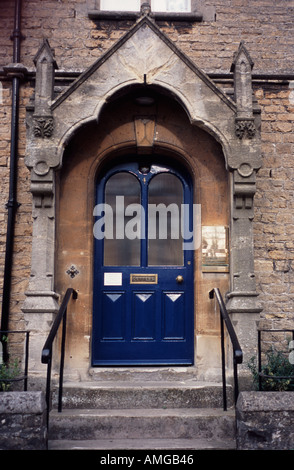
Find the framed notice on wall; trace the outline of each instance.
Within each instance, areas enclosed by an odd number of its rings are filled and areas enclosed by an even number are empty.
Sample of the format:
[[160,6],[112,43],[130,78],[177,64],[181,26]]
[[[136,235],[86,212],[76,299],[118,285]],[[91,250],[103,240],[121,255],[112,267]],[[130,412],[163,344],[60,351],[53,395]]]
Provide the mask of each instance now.
[[202,226],[202,272],[229,272],[229,258],[228,235],[228,226]]

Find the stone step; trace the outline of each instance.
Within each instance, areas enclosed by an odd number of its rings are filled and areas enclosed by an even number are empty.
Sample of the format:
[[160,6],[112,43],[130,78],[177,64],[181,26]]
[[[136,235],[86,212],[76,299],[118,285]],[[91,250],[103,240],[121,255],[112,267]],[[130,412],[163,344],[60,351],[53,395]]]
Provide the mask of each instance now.
[[144,382],[165,382],[170,381],[174,382],[190,380],[197,380],[197,375],[194,367],[177,366],[170,366],[166,367],[162,366],[158,367],[154,366],[150,367],[146,366],[134,367],[129,367],[105,367],[107,368],[99,367],[94,367],[89,369],[89,380],[94,381],[100,381],[137,382],[135,381]]
[[235,410],[231,409],[225,412],[220,409],[203,408],[149,409],[119,409],[115,410],[91,409],[66,409],[61,413],[54,411],[50,412],[49,433],[49,440],[86,440],[123,439],[187,439],[216,440],[235,439]]
[[105,450],[109,451],[114,450],[150,450],[152,451],[161,450],[169,451],[186,450],[236,450],[236,443],[235,439],[229,438],[221,440],[193,438],[195,439],[115,439],[85,440],[53,440],[49,441],[49,446],[48,450]]
[[[176,382],[169,381],[163,382],[141,382],[109,381],[69,383],[64,384],[63,393],[63,409],[113,409],[144,408],[205,408],[209,407],[222,408],[223,404],[222,387],[220,384],[216,383],[199,382],[194,380],[186,380],[188,381]],[[228,400],[228,406],[232,406],[233,400],[232,387],[227,386]],[[57,394],[53,392],[53,408],[56,408]]]

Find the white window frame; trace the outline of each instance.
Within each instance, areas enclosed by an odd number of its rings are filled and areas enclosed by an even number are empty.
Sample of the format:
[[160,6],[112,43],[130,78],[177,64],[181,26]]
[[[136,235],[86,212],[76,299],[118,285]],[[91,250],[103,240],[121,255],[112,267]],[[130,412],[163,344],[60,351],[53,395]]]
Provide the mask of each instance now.
[[[159,21],[184,21],[194,23],[204,21],[216,21],[215,9],[212,6],[204,7],[204,0],[170,0],[170,2],[174,1],[179,2],[183,1],[188,3],[184,12],[182,7],[180,11],[172,10],[165,7],[159,7],[160,3],[156,6],[155,1],[162,2],[168,0],[137,0],[133,5],[129,6],[128,0],[87,0],[88,8],[88,15],[90,19],[103,21],[106,20],[114,21],[129,20],[131,21],[136,20],[141,17],[142,13],[146,14],[150,12],[151,19],[152,18]],[[144,12],[140,12],[144,4],[150,5],[150,9],[144,9]],[[118,5],[122,5],[122,10],[117,9]],[[158,11],[163,9],[165,11]]]
[[132,11],[136,12],[140,11],[141,5],[141,0],[100,0],[100,10],[103,11]]
[[[191,13],[192,9],[191,0],[150,0],[145,3],[151,3],[151,11],[155,13],[157,12],[166,13]],[[100,11],[106,11],[121,12],[126,11],[139,12],[141,8],[142,0],[100,0]],[[172,4],[177,2],[181,4],[182,3],[186,3],[188,7],[184,8],[172,8]],[[167,2],[171,3],[170,7],[168,6]]]
[[[154,12],[179,13],[191,13],[191,0],[155,0],[151,0],[151,10]],[[181,8],[172,8],[173,3],[178,3],[182,4],[186,2],[187,6],[185,9]],[[170,1],[170,7],[167,3]]]

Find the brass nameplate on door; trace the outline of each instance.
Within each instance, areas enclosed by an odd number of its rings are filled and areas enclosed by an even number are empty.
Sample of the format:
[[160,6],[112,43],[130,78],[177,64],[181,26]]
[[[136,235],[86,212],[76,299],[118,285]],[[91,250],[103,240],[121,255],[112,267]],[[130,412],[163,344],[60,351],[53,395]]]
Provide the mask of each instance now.
[[130,274],[130,283],[133,284],[157,284],[158,282],[158,275],[156,274]]

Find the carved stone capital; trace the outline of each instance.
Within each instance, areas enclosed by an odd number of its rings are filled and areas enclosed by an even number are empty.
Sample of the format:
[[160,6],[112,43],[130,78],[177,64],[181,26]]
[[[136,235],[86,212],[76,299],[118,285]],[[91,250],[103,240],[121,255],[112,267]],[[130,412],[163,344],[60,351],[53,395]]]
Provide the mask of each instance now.
[[33,119],[33,133],[35,137],[40,138],[49,138],[53,135],[54,127],[54,121],[52,116],[34,116]]
[[242,119],[236,118],[235,127],[235,133],[237,137],[241,140],[245,136],[246,136],[250,139],[254,138],[256,133],[256,127],[253,119]]

